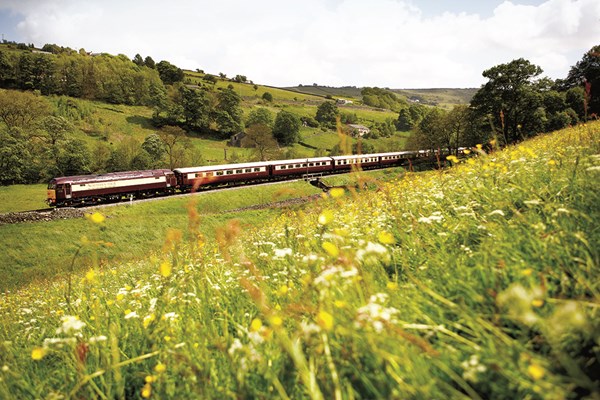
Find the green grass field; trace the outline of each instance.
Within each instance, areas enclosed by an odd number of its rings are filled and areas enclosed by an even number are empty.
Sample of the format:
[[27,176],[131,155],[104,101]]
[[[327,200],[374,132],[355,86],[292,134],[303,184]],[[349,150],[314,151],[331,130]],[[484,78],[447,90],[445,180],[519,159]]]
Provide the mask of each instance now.
[[41,209],[48,207],[46,202],[45,202],[47,195],[46,189],[48,185],[38,184],[36,185],[22,185],[0,186],[0,213],[14,212]]
[[[597,222],[600,218],[600,123],[594,122],[541,136],[490,154],[473,148],[474,157],[456,161],[453,168],[416,174],[380,170],[391,182],[370,182],[375,190],[349,191],[338,189],[307,207],[222,214],[237,204],[250,204],[259,194],[220,194],[221,198],[201,200],[188,213],[183,200],[171,200],[142,207],[108,209],[90,219],[53,222],[34,232],[15,224],[2,232],[4,248],[20,247],[23,254],[35,247],[73,243],[63,260],[68,267],[76,246],[83,246],[87,256],[76,257],[77,271],[58,270],[0,296],[0,398],[240,398],[325,399],[363,398],[540,399],[595,398],[600,391],[597,375],[600,290],[600,236]],[[140,252],[146,243],[153,243],[142,260],[110,260],[109,248]],[[3,259],[3,276],[13,279],[20,271]],[[47,238],[25,246],[23,232]],[[7,237],[20,234],[21,241],[7,242]],[[330,182],[360,182],[334,177]],[[267,202],[275,193],[260,192]],[[48,261],[31,267],[45,270]],[[70,229],[73,237],[59,236]]]

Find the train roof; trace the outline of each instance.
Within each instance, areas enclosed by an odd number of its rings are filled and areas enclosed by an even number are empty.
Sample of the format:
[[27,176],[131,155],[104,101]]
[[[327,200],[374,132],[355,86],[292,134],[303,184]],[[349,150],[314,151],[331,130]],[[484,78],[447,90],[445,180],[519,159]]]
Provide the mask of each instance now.
[[326,161],[331,162],[332,158],[333,157],[315,157],[311,158],[301,158],[297,159],[279,160],[275,160],[269,161],[273,164],[293,164],[302,163],[319,162]]
[[237,169],[249,168],[260,167],[268,166],[272,162],[267,161],[263,162],[259,162],[241,163],[233,164],[213,165],[193,167],[180,168],[174,169],[174,172],[185,174],[188,173],[202,172],[218,170]]
[[59,177],[53,179],[50,181],[57,184],[89,182],[100,182],[118,180],[142,178],[155,177],[163,176],[171,173],[171,171],[167,169],[159,169],[155,170],[143,170],[133,171],[115,172],[103,174]]

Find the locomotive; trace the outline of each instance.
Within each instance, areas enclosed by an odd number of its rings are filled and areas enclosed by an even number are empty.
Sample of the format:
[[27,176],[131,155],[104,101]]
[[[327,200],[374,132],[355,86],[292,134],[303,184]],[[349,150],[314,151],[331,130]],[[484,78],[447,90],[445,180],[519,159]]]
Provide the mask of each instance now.
[[[443,151],[420,150],[383,153],[267,161],[183,168],[117,172],[103,174],[59,177],[53,179],[48,183],[47,202],[50,206],[59,207],[93,204],[172,194],[179,192],[195,191],[210,187],[291,179],[348,172],[353,169],[368,169],[383,168],[403,165],[419,158],[448,155]],[[460,155],[464,149],[458,149]]]

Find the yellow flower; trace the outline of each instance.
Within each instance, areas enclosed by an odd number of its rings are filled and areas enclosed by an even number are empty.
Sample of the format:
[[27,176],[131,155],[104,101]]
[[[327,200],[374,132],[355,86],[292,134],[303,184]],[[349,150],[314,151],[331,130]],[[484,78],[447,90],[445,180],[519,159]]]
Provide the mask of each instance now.
[[155,321],[156,317],[154,313],[151,314],[146,316],[143,320],[143,327],[146,328],[154,321]]
[[334,217],[333,213],[329,210],[325,210],[324,212],[319,215],[318,220],[319,224],[324,225],[326,225],[332,222],[334,218]]
[[395,282],[388,282],[386,286],[388,289],[392,290],[396,290],[398,288],[398,284]]
[[170,263],[167,261],[164,262],[160,264],[159,270],[160,274],[165,278],[170,276],[172,272],[172,268]]
[[336,198],[343,197],[345,193],[344,189],[342,188],[334,188],[329,191],[329,192],[332,198]]
[[463,152],[463,153],[467,155],[471,153],[472,152],[468,149],[464,149]]
[[552,166],[556,165],[556,161],[552,159],[548,161],[547,164],[551,166]]
[[106,218],[104,218],[106,217],[98,212],[96,212],[92,214],[87,214],[86,217],[93,222],[97,224],[100,224],[104,222]]
[[92,269],[91,269],[86,273],[85,278],[85,280],[91,283],[92,281],[93,283],[96,279],[96,275],[94,270]]
[[156,373],[162,373],[166,371],[166,365],[160,362],[155,366],[155,368],[154,369]]
[[335,300],[334,302],[334,306],[337,308],[344,308],[346,306],[346,302],[341,300]]
[[527,371],[530,376],[535,380],[539,380],[540,379],[544,376],[545,372],[545,370],[540,366],[536,364],[532,364],[528,366]]
[[531,304],[535,307],[540,307],[544,304],[544,300],[540,299],[534,299]]
[[32,359],[37,361],[42,359],[45,355],[46,354],[46,350],[45,349],[40,347],[37,347],[32,350],[31,357]]
[[252,320],[250,327],[250,331],[252,332],[256,332],[260,330],[262,326],[262,322],[260,319],[256,318]]
[[482,150],[482,144],[477,144],[476,147],[478,150]]
[[454,163],[457,163],[459,161],[457,157],[453,155],[450,155],[446,157],[446,159]]
[[269,320],[270,324],[274,327],[280,327],[283,323],[283,321],[281,317],[276,315],[274,315],[269,318]]
[[378,234],[378,241],[384,244],[393,244],[395,243],[395,239],[392,233],[385,231],[383,231]]
[[151,396],[152,390],[150,383],[146,383],[143,387],[141,391],[141,396],[144,398],[148,398]]
[[145,378],[145,382],[147,383],[151,383],[155,381],[156,381],[156,377],[152,375],[147,375]]
[[533,269],[529,268],[527,268],[520,272],[524,276],[531,276],[533,272]]
[[280,296],[284,296],[288,293],[289,289],[287,285],[283,284],[278,290],[279,297]]
[[339,250],[336,245],[330,242],[325,242],[322,244],[322,248],[332,257],[337,258],[339,254]]
[[317,322],[319,326],[323,329],[327,331],[329,331],[333,329],[333,324],[334,320],[332,315],[327,312],[323,310],[320,310],[317,316]]

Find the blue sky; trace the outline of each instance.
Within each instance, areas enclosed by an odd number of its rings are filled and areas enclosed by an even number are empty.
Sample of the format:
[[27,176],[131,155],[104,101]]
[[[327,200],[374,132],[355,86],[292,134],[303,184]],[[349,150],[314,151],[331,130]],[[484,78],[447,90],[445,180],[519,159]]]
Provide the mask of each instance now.
[[591,47],[600,43],[600,0],[468,0],[458,1],[410,0],[312,0],[295,1],[275,0],[170,0],[0,0],[0,31],[7,40],[36,44],[54,43],[76,49],[117,54],[150,56],[156,61],[167,60],[183,68],[200,69],[210,73],[242,74],[257,83],[281,86],[316,83],[333,86],[372,86],[396,88],[479,87],[486,80],[480,75],[485,69],[522,57],[541,67],[545,75],[554,79],[565,77],[569,70]]

